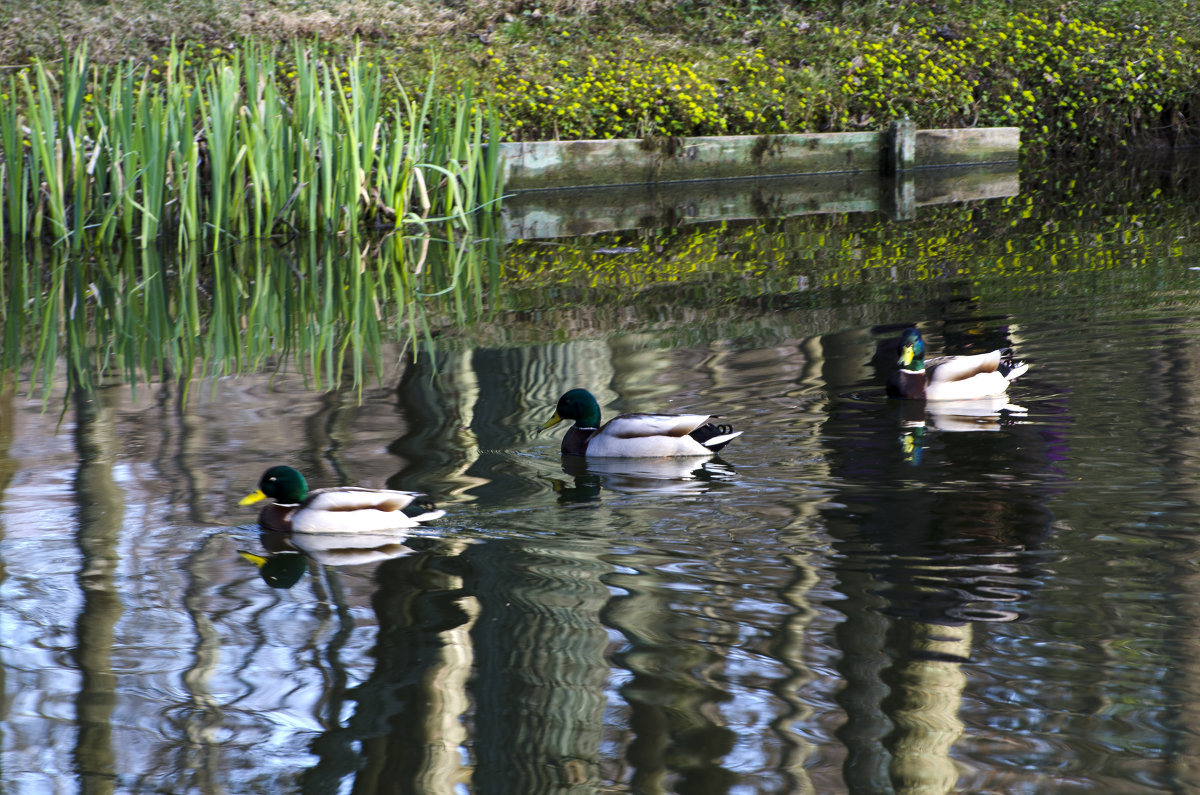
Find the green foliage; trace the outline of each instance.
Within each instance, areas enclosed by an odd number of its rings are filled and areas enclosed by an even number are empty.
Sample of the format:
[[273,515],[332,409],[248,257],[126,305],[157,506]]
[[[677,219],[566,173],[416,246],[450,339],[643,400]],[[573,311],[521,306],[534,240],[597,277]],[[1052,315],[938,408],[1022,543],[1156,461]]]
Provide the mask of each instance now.
[[[131,65],[134,89],[144,75],[162,77],[170,51],[161,43],[177,39],[186,71],[200,72],[239,56],[229,37],[303,43],[292,52],[259,51],[261,75],[284,98],[305,78],[312,101],[333,102],[337,91],[357,84],[369,94],[352,114],[360,126],[373,114],[386,123],[405,110],[407,86],[423,90],[430,65],[438,64],[436,93],[493,98],[502,120],[495,132],[509,140],[815,132],[878,129],[905,115],[924,127],[1019,125],[1025,147],[1035,150],[1085,150],[1137,144],[1152,136],[1190,136],[1200,104],[1200,5],[1191,0],[1167,3],[1150,0],[945,0],[939,3],[899,3],[876,0],[788,3],[750,1],[599,3],[594,0],[544,0],[512,6],[485,0],[339,3],[298,0],[265,6],[240,0],[205,6],[164,0],[111,0],[99,7],[74,0],[48,0],[27,9],[0,34],[1,63],[19,63],[31,50],[50,64],[46,41],[90,42],[97,58]],[[75,68],[70,57],[50,70],[65,75]],[[139,19],[140,40],[122,20]],[[239,72],[253,69],[243,52]],[[22,189],[18,178],[7,200]],[[71,160],[68,140],[62,162]]]
[[589,56],[584,69],[533,48],[519,60],[490,55],[492,89],[509,137],[524,139],[627,138],[660,135],[701,135],[752,134],[765,129],[784,131],[817,125],[826,112],[819,79],[809,71],[788,69],[781,65],[767,63],[761,50],[729,57],[723,56],[711,64],[691,64],[653,57],[644,48],[620,58]]
[[647,135],[717,135],[880,129],[893,119],[910,118],[923,128],[1019,125],[1027,147],[1066,149],[1125,143],[1147,134],[1188,132],[1200,92],[1200,59],[1184,39],[1143,29],[1113,29],[1078,19],[1048,21],[1019,12],[1001,20],[959,21],[953,27],[923,11],[896,22],[886,31],[833,24],[760,23],[754,28],[756,45],[706,59],[687,52],[662,53],[644,46],[612,56],[571,51],[566,34],[550,46],[506,51],[489,48],[484,67],[510,137],[528,139],[641,137]]

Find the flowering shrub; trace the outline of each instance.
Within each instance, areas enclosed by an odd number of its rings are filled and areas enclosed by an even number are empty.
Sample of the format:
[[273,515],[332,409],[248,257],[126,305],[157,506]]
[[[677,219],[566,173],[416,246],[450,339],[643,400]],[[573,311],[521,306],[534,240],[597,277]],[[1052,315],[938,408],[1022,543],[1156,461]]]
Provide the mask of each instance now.
[[490,86],[510,139],[557,139],[783,133],[879,129],[893,119],[909,117],[921,127],[1021,126],[1024,145],[1036,148],[1094,146],[1108,141],[1123,144],[1139,134],[1183,130],[1200,93],[1200,57],[1179,35],[1163,38],[1135,25],[1118,31],[1080,18],[1047,20],[1017,12],[1003,22],[971,21],[954,27],[911,18],[885,34],[830,25],[804,28],[787,24],[764,28],[757,45],[732,54],[688,62],[641,46],[628,54],[575,56],[561,47],[489,50],[481,79]]
[[[590,55],[582,66],[534,49],[518,57],[515,53],[501,56],[489,52],[493,96],[512,138],[553,139],[639,137],[651,135],[700,135],[755,134],[765,129],[781,131],[806,127],[813,108],[823,107],[814,94],[819,91],[815,77],[784,64],[767,62],[761,49],[704,63],[683,63],[639,50],[635,55],[620,57]],[[802,85],[811,90],[799,96],[788,96]]]
[[[366,19],[353,21],[359,41],[328,27],[330,38],[301,44],[333,67],[358,54],[385,78],[385,102],[399,99],[399,86],[421,86],[435,64],[442,96],[465,91],[498,108],[503,139],[518,140],[832,132],[881,129],[894,119],[907,117],[923,128],[1019,125],[1024,147],[1035,149],[1091,149],[1128,143],[1158,133],[1190,133],[1200,106],[1200,11],[1195,0],[1173,2],[1076,0],[1066,4],[1035,0],[944,0],[938,4],[860,2],[792,4],[709,2],[599,4],[585,0],[523,3],[518,12],[476,0],[466,0],[472,21],[442,19],[456,33],[430,38],[425,28],[404,29],[404,15],[379,15],[374,30]],[[211,24],[177,40],[186,68],[237,59],[236,38],[211,35]],[[138,55],[121,60],[145,65],[129,88],[164,81],[164,38],[147,31]],[[295,73],[286,48],[273,70],[284,92]],[[115,58],[131,39],[123,33],[96,60]],[[21,39],[19,19],[5,31],[10,41]],[[414,4],[386,4],[397,14]],[[342,91],[352,90],[343,71]]]

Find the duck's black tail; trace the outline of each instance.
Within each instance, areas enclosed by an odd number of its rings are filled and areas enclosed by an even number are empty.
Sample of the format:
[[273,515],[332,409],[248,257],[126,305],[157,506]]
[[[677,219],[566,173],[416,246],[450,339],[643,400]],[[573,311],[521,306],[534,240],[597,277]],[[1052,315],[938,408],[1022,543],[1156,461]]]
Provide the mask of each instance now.
[[698,427],[689,434],[695,440],[714,452],[718,451],[743,432],[734,430],[730,424],[718,424],[710,422]]
[[1026,362],[1015,360],[1014,356],[1014,352],[1012,348],[1006,348],[1001,350],[1001,361],[998,368],[1000,373],[1009,381],[1014,380],[1022,375],[1028,370],[1029,366]]

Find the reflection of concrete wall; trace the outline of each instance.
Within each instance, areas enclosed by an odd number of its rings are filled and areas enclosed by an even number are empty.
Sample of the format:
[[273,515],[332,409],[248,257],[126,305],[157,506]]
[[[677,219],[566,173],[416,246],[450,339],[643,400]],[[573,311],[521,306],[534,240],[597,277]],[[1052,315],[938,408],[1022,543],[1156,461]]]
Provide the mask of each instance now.
[[1019,193],[1019,173],[1016,163],[971,168],[935,169],[910,172],[903,178],[885,179],[874,173],[845,173],[754,179],[717,180],[597,187],[581,190],[535,190],[520,192],[505,200],[502,232],[506,240],[534,240],[719,221],[764,220],[819,214],[877,212],[908,218],[920,207],[1014,196]]

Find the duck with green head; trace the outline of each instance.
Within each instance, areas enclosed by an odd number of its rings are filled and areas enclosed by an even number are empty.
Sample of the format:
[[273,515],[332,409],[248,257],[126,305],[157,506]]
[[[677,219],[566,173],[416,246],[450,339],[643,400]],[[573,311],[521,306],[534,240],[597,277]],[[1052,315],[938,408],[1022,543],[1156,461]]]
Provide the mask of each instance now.
[[290,466],[273,466],[261,476],[258,489],[240,501],[239,505],[248,505],[269,498],[274,501],[260,511],[259,523],[263,528],[282,532],[305,533],[373,533],[415,526],[445,515],[443,510],[430,510],[412,517],[403,510],[421,495],[413,492],[346,487],[323,488],[310,491],[302,474]]
[[1001,349],[981,354],[961,356],[945,356],[926,359],[924,339],[915,327],[903,331],[899,344],[898,370],[892,373],[887,382],[887,395],[895,398],[936,401],[955,400],[969,400],[1000,395],[1006,392],[1011,382],[1026,372],[1029,366],[1025,363],[1013,361],[1011,349]]
[[544,431],[564,420],[575,420],[574,424],[563,437],[561,448],[563,454],[596,457],[656,457],[711,456],[743,432],[733,430],[730,425],[712,423],[713,415],[628,413],[617,416],[602,425],[599,405],[595,397],[585,389],[577,388],[567,392],[559,399],[554,416],[543,425]]

